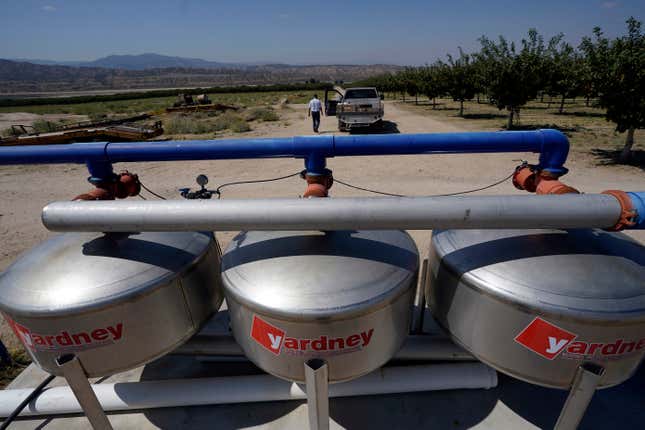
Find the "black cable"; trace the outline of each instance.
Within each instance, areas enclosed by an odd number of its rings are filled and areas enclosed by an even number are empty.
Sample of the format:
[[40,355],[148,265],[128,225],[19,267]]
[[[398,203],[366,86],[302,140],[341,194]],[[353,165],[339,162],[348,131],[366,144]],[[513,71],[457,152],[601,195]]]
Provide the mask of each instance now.
[[[437,197],[452,196],[473,193],[473,192],[482,191],[494,187],[503,183],[510,179],[514,174],[514,172],[504,178],[489,185],[482,187],[474,189],[452,193],[430,195],[424,197]],[[405,195],[390,193],[369,189],[356,186],[340,180],[334,177],[334,181],[348,187],[377,194],[378,194],[396,197],[410,197]]]
[[54,375],[50,375],[36,387],[16,408],[2,423],[0,426],[0,430],[5,430],[15,419],[20,413],[35,397],[39,395],[42,391],[55,377]]
[[140,194],[138,194],[138,198],[139,197],[143,200],[147,200],[145,197]]
[[480,188],[464,191],[452,193],[434,195],[431,197],[451,196],[471,193],[479,191],[481,191],[494,187],[503,183],[512,178],[515,173],[514,171],[513,173],[502,179],[489,185]]
[[147,187],[141,182],[140,183],[141,187],[147,191],[151,194],[159,198],[159,199],[166,200],[166,198],[154,192]]
[[274,178],[266,179],[255,180],[239,181],[231,182],[222,184],[218,186],[214,192],[218,196],[218,200],[221,196],[221,189],[229,186],[247,184],[259,183],[268,182],[272,182],[286,179],[296,176],[301,175],[301,173],[299,170],[298,172],[284,176]]
[[334,177],[334,183],[339,183],[347,187],[372,193],[396,197],[406,197],[405,195],[390,193],[375,190],[359,187],[342,181]]

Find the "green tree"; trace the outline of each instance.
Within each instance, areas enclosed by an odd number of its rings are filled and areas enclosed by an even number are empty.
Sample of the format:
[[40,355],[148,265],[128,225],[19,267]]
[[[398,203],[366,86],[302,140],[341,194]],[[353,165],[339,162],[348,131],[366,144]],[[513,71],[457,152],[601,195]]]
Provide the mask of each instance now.
[[594,39],[584,37],[580,49],[586,53],[589,66],[593,77],[594,85],[598,91],[599,103],[606,111],[606,119],[616,124],[616,131],[621,133],[627,132],[624,146],[620,156],[620,162],[626,162],[631,158],[635,130],[645,128],[645,38],[641,29],[641,23],[632,17],[626,21],[628,30],[627,35],[618,38],[611,41],[604,37],[600,28],[594,28]]
[[400,73],[403,89],[405,93],[415,97],[415,104],[418,104],[419,84],[419,73],[417,68],[408,67]]
[[445,75],[445,84],[448,94],[450,94],[454,101],[459,101],[460,105],[459,116],[463,117],[464,101],[474,98],[478,88],[477,71],[473,65],[471,60],[471,56],[465,54],[461,48],[459,48],[459,56],[456,60],[448,53],[448,64]]
[[485,76],[487,84],[487,91],[491,100],[500,110],[505,109],[509,112],[507,129],[512,129],[514,116],[520,112],[520,108],[530,100],[535,98],[539,90],[545,86],[544,75],[546,67],[546,49],[543,39],[534,28],[528,32],[528,38],[522,40],[520,51],[516,50],[515,44],[507,42],[501,35],[497,43],[492,41],[484,36],[479,39],[482,48],[479,54],[480,60],[485,67]]
[[437,62],[419,69],[420,88],[420,92],[428,97],[428,99],[432,101],[432,109],[436,109],[436,98],[445,94],[447,89],[446,80],[446,65],[438,60]]
[[563,113],[565,98],[574,98],[580,94],[581,88],[581,75],[583,67],[583,60],[575,51],[571,45],[561,40],[563,35],[559,35],[551,39],[549,46],[546,73],[547,80],[546,85],[548,94],[552,95],[556,95],[560,97],[559,113]]

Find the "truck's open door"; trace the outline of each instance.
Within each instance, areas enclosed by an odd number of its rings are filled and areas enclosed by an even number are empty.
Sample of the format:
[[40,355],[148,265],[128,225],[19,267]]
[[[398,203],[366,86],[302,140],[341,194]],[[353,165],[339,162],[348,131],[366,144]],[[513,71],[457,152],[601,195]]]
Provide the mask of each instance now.
[[337,104],[342,101],[343,95],[341,92],[334,88],[335,89],[329,89],[325,90],[324,104],[325,108],[325,116],[335,116],[337,109]]

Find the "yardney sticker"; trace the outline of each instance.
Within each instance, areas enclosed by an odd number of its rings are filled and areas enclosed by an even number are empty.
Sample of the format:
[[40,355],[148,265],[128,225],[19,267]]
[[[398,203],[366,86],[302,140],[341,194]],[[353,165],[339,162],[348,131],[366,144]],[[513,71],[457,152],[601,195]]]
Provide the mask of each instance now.
[[552,360],[559,357],[577,359],[587,357],[592,357],[609,359],[621,357],[645,348],[645,338],[629,340],[621,338],[608,342],[591,342],[578,339],[578,335],[563,329],[536,316],[533,321],[522,330],[513,340],[535,353],[547,359]]
[[52,334],[45,334],[37,333],[5,316],[5,318],[21,342],[30,350],[81,350],[93,348],[106,344],[118,342],[123,338],[123,324],[119,323],[86,331],[65,330]]
[[328,354],[340,354],[352,352],[363,349],[368,346],[372,338],[374,330],[373,328],[341,337],[334,337],[322,335],[312,339],[289,337],[286,331],[269,323],[256,315],[254,315],[250,335],[254,340],[266,349],[276,355],[283,353],[293,355]]

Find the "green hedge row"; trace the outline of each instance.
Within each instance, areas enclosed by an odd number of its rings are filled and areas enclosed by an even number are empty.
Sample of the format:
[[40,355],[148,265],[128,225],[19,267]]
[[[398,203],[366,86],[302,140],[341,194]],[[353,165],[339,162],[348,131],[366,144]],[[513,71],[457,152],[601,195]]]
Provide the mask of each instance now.
[[94,95],[63,97],[30,98],[14,99],[0,99],[0,107],[25,106],[73,104],[140,99],[145,98],[168,97],[175,96],[179,93],[192,94],[240,93],[261,92],[286,91],[311,90],[323,90],[334,86],[329,83],[303,83],[301,84],[281,84],[254,86],[245,85],[237,86],[215,87],[184,89],[177,89],[159,90],[139,92],[120,93],[105,95]]

